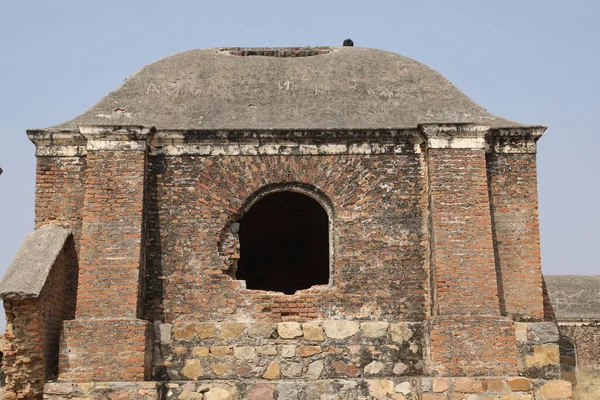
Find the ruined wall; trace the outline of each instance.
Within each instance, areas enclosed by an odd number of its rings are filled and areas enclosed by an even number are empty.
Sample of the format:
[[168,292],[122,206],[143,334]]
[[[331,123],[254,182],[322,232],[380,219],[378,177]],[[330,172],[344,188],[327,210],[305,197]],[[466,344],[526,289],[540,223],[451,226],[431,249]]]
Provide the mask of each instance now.
[[570,339],[575,344],[574,353],[566,354],[561,353],[562,379],[568,380],[574,383],[574,399],[589,400],[599,399],[600,392],[600,323],[594,323],[566,324],[559,327],[561,336]]
[[43,385],[48,380],[56,378],[58,371],[58,358],[59,338],[63,320],[74,318],[75,306],[75,290],[77,282],[77,261],[72,237],[70,236],[51,269],[39,297],[31,299],[4,300],[4,306],[7,319],[3,363],[3,368],[6,374],[6,398],[10,399],[17,395],[27,399],[41,399]]
[[[421,320],[425,317],[426,279],[425,263],[427,238],[423,228],[426,198],[421,157],[414,155],[386,155],[368,156],[350,155],[328,156],[254,156],[218,157],[176,156],[151,158],[148,201],[148,317],[170,323],[181,320],[215,321],[264,319],[274,321],[336,318],[386,320]],[[246,202],[253,194],[268,185],[280,185],[299,183],[323,194],[330,202],[332,210],[334,267],[332,271],[332,285],[314,287],[289,296],[278,293],[243,289],[242,283],[226,274],[229,265],[219,253],[217,245],[224,229],[242,216]]]

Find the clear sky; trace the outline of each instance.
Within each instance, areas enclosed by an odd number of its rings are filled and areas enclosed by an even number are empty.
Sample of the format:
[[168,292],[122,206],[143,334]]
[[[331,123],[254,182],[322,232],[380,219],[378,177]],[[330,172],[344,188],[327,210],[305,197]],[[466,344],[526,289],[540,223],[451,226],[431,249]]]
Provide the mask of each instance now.
[[380,48],[407,56],[431,66],[492,113],[520,122],[550,126],[539,143],[538,164],[543,271],[548,274],[600,274],[596,245],[600,243],[600,178],[600,134],[596,120],[600,113],[600,0],[416,1],[215,1],[70,1],[62,0],[16,1],[0,0],[0,166],[5,171],[0,177],[0,274],[8,267],[24,236],[33,229],[35,159],[33,146],[26,138],[25,129],[45,127],[64,122],[86,110],[140,67],[165,56],[188,49],[227,46],[278,46],[339,45],[350,36],[357,46]]

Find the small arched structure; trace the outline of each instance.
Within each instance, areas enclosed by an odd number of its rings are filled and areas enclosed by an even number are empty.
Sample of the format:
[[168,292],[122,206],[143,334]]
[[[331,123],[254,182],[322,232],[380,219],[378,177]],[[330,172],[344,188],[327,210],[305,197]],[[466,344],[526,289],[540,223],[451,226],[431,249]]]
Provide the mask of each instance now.
[[278,291],[291,294],[300,289],[305,289],[318,284],[327,284],[329,280],[329,219],[326,211],[316,200],[305,194],[293,191],[280,191],[266,195],[254,203],[240,221],[240,257],[236,278],[245,280],[249,289],[256,289]]

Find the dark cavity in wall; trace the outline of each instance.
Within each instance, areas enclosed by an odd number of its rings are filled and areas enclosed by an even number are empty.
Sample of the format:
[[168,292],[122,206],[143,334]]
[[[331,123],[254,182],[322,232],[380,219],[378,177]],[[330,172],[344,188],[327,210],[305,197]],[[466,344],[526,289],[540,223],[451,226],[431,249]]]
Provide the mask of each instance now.
[[258,56],[282,58],[305,57],[315,56],[330,53],[332,50],[328,47],[296,47],[292,48],[222,48],[218,51],[237,56]]
[[329,280],[329,226],[328,215],[321,205],[311,197],[297,192],[285,191],[270,194],[257,201],[240,220],[239,234],[240,242],[240,256],[236,277],[246,281],[247,289],[269,290],[292,294],[296,291],[320,284],[327,284]]

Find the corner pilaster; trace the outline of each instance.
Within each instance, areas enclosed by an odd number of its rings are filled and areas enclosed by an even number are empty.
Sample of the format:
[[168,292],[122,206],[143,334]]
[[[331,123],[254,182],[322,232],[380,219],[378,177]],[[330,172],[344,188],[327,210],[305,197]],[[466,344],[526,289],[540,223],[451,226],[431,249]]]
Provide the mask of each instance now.
[[80,126],[80,133],[86,140],[86,166],[80,253],[79,281],[77,297],[76,318],[65,322],[61,339],[59,365],[59,380],[70,381],[142,380],[148,378],[151,331],[149,322],[139,319],[142,314],[145,260],[144,247],[144,200],[148,141],[153,132],[151,128],[112,126]]

